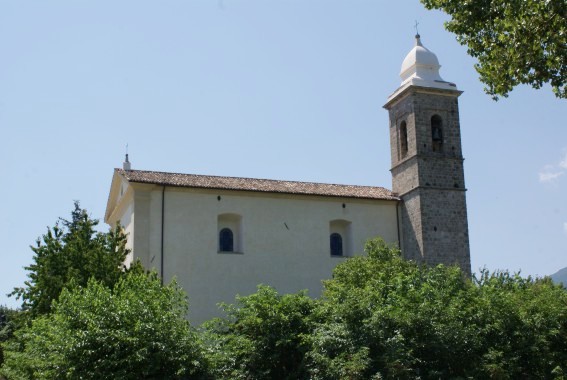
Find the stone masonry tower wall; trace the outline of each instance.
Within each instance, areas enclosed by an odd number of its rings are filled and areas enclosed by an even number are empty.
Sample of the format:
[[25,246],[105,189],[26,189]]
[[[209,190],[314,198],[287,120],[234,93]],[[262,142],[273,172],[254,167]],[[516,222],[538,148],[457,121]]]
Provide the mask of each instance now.
[[392,172],[392,189],[400,198],[401,249],[406,258],[432,265],[441,264],[460,266],[467,275],[471,273],[466,200],[458,104],[458,98],[462,92],[453,84],[442,80],[438,72],[440,66],[435,55],[422,46],[420,37],[416,35],[416,45],[406,58],[402,66],[402,85],[389,99],[384,107],[389,111]]
[[464,174],[457,98],[461,92],[448,90],[410,86],[387,104],[390,120],[390,134],[392,161],[392,189],[402,198],[401,213],[401,223],[402,229],[401,248],[407,258],[433,265],[441,263],[449,265],[457,263],[465,272],[470,273],[470,259]]

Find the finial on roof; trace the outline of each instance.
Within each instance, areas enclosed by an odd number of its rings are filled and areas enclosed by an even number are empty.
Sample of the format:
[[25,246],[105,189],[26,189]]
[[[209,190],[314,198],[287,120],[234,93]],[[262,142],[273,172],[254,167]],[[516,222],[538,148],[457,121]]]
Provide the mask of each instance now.
[[424,46],[421,43],[420,39],[420,35],[418,30],[418,26],[419,24],[416,19],[414,27],[416,31],[416,35],[415,36],[416,42],[415,46]]
[[128,149],[128,145],[127,143],[126,148],[125,161],[123,163],[123,169],[126,170],[131,170],[131,163],[129,162]]
[[423,47],[423,46],[420,39],[420,35],[418,34],[416,34],[415,39],[416,39],[415,44],[415,46],[418,46]]

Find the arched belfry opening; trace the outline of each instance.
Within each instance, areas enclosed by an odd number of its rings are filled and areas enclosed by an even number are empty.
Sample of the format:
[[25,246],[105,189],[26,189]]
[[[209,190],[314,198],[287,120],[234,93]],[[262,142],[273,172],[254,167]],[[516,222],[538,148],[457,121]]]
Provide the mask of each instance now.
[[435,152],[443,152],[443,123],[442,118],[438,115],[433,115],[431,118],[431,127],[432,149]]
[[408,153],[408,136],[407,125],[406,121],[402,121],[400,125],[399,133],[400,145],[400,159],[402,159],[406,157]]

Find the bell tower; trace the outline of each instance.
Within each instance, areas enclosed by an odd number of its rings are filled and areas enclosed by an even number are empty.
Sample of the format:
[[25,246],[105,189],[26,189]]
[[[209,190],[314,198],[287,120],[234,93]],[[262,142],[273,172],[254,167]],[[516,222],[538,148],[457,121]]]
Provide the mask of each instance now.
[[443,80],[439,74],[440,66],[436,55],[422,45],[420,36],[416,35],[415,45],[403,61],[401,72],[402,85],[389,97],[384,107],[389,111],[389,124],[391,151],[392,189],[402,200],[400,208],[401,249],[406,258],[431,265],[442,264],[460,266],[465,273],[471,273],[463,161],[459,120],[458,99],[461,93],[454,84]]

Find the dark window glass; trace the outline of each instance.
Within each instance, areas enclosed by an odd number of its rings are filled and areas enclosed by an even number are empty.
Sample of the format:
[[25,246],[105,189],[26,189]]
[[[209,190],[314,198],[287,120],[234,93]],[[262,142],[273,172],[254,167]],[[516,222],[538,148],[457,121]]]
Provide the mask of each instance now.
[[343,254],[343,247],[342,238],[340,234],[336,233],[332,233],[330,236],[330,247],[331,255],[334,256],[342,256]]
[[219,234],[219,251],[224,252],[233,252],[234,241],[233,238],[233,232],[228,228],[222,228]]

